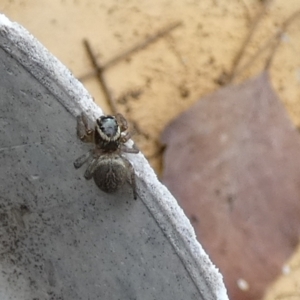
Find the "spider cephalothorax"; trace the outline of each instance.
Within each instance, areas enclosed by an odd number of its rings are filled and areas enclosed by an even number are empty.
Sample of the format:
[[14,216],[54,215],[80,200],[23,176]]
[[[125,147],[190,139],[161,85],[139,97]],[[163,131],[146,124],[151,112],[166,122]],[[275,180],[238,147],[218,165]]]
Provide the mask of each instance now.
[[[115,116],[102,116],[96,120],[96,123],[94,133],[94,142],[98,148],[104,149],[106,151],[114,151],[120,146],[120,142],[122,142],[122,134],[127,128],[127,123],[122,115],[119,114]],[[126,123],[125,127],[121,124],[117,120],[123,118]]]
[[128,128],[126,119],[120,114],[113,116],[109,115],[99,117],[96,121],[94,129],[95,130],[89,129],[88,118],[85,114],[81,114],[77,119],[77,134],[82,141],[94,143],[95,147],[87,153],[78,158],[74,163],[75,168],[80,168],[85,162],[90,161],[84,175],[87,180],[94,178],[96,185],[105,192],[110,193],[114,192],[123,186],[126,181],[130,182],[132,187],[135,199],[137,199],[135,178],[135,174],[132,164],[121,154],[126,153],[138,153],[139,151],[134,145],[131,149],[124,144],[130,139],[130,134],[126,131]]

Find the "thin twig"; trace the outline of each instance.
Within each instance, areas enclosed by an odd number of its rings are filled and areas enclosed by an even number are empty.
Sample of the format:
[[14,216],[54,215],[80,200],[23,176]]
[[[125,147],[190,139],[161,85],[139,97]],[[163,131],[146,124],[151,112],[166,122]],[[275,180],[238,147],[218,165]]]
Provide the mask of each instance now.
[[97,75],[99,82],[104,93],[105,97],[111,108],[113,114],[117,113],[116,101],[109,90],[108,86],[104,77],[104,71],[110,67],[115,64],[136,52],[145,48],[149,45],[176,28],[182,25],[182,22],[176,22],[159,31],[155,34],[151,36],[141,43],[124,52],[110,60],[106,63],[102,65],[97,61],[96,56],[93,52],[89,42],[85,38],[83,41],[85,47],[95,70],[94,71],[79,78],[82,81],[92,76]]
[[240,49],[235,57],[233,61],[231,70],[228,76],[228,82],[226,83],[230,83],[235,76],[236,69],[237,69],[243,56],[246,49],[251,40],[254,33],[258,25],[264,16],[268,6],[272,1],[273,0],[268,0],[270,1],[265,1],[262,8],[254,19],[252,23],[251,27]]
[[144,41],[141,43],[122,53],[109,61],[103,65],[103,68],[106,69],[110,67],[120,61],[123,60],[132,54],[145,48],[156,41],[157,40],[167,34],[171,31],[182,25],[182,22],[176,22],[159,31],[155,34],[149,37]]
[[265,67],[266,70],[269,69],[272,63],[277,50],[281,43],[281,39],[282,35],[287,29],[287,28],[296,18],[300,16],[300,10],[298,10],[285,20],[282,25],[280,30],[277,34],[276,41],[276,43],[272,49],[272,51],[269,57],[266,62]]
[[264,52],[272,46],[273,46],[272,50],[273,48],[274,50],[274,40],[278,38],[277,37],[279,33],[277,31],[277,33],[267,40],[252,56],[248,59],[246,63],[244,63],[241,67],[237,68],[231,78],[231,83],[236,78],[242,73],[250,67],[261,55]]
[[90,43],[85,39],[83,42],[89,56],[94,68],[95,68],[97,77],[98,77],[99,81],[100,84],[104,94],[111,108],[113,114],[116,114],[117,112],[115,101],[109,90],[104,77],[103,74],[104,69],[103,68],[97,61],[96,57],[93,52],[91,48]]
[[281,43],[281,39],[282,35],[287,28],[300,14],[300,10],[298,10],[289,17],[284,21],[281,27],[272,37],[268,39],[260,49],[251,57],[248,60],[244,65],[237,69],[233,75],[232,80],[232,81],[238,76],[245,70],[252,65],[255,60],[266,50],[270,48],[272,49],[270,54],[265,64],[265,70],[268,70],[270,67],[277,50],[279,47]]
[[[152,43],[153,43],[160,38],[169,33],[173,30],[180,26],[182,26],[182,22],[176,22],[159,31],[146,39],[146,40],[136,45],[117,56],[113,58],[101,66],[102,71],[103,71],[108,68],[122,60],[126,59],[126,58],[134,53],[139,51],[147,47]],[[83,81],[97,74],[97,70],[93,71],[80,77],[78,80]]]

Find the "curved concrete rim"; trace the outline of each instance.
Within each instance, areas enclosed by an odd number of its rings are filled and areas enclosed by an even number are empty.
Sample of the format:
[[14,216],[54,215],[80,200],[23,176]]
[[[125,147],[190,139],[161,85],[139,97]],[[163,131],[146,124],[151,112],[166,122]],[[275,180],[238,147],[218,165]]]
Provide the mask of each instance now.
[[[154,172],[142,154],[130,156],[130,160],[134,166],[138,179],[138,192],[139,196],[169,241],[171,243],[201,295],[207,299],[228,299],[225,287],[221,275],[216,267],[212,263],[197,240],[195,234],[194,230],[184,213],[166,187],[161,184]],[[57,99],[74,117],[84,111],[93,119],[102,114],[102,110],[93,102],[92,98],[83,86],[62,63],[46,50],[31,34],[18,24],[10,21],[5,16],[0,14],[0,33],[4,42],[0,46],[3,50],[7,52],[52,93]],[[70,97],[73,101],[67,101]],[[147,192],[148,197],[144,197]]]

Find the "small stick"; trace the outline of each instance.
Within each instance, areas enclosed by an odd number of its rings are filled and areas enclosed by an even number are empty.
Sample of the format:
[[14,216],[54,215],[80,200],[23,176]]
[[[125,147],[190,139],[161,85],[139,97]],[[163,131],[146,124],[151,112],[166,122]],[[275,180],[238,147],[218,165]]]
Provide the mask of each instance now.
[[182,25],[182,22],[176,22],[161,30],[156,33],[148,38],[143,42],[139,44],[124,52],[110,60],[106,63],[101,66],[98,62],[87,39],[84,39],[83,42],[95,70],[92,72],[79,78],[80,82],[81,81],[94,75],[97,75],[102,89],[107,100],[111,108],[113,114],[117,114],[117,109],[116,102],[109,90],[105,79],[103,74],[106,69],[136,52],[145,48],[150,44],[154,42],[158,39],[167,34],[171,31],[178,27]]
[[[106,69],[110,67],[120,61],[125,59],[132,54],[145,48],[156,41],[158,39],[166,35],[171,31],[182,25],[182,22],[177,22],[175,23],[170,25],[163,29],[159,31],[155,34],[151,36],[144,41],[136,45],[130,49],[113,58],[104,64],[101,66],[102,72]],[[88,74],[84,75],[79,78],[80,81],[82,81],[97,74],[97,70],[94,71]]]
[[233,62],[231,70],[228,76],[228,80],[227,83],[233,82],[232,81],[235,76],[236,69],[237,69],[243,56],[246,49],[251,40],[254,33],[258,25],[262,19],[265,13],[268,6],[272,1],[273,0],[266,0],[262,8],[253,21],[250,29],[240,49],[234,59]]
[[[246,63],[245,63],[240,67],[235,70],[234,74],[232,74],[231,79],[231,83],[236,78],[242,73],[246,70],[259,58],[261,54],[272,46],[274,45],[274,39],[277,39],[279,34],[277,31],[277,33],[267,40],[252,56],[248,59]],[[273,48],[274,50],[276,49],[274,48]]]
[[265,67],[266,70],[269,69],[270,65],[271,65],[276,52],[276,51],[281,43],[281,41],[280,39],[283,33],[287,28],[300,14],[300,10],[298,10],[289,17],[283,22],[283,23],[280,30],[277,34],[276,39],[276,43],[273,48],[271,54],[267,60]]
[[111,108],[113,114],[116,114],[117,112],[116,104],[114,99],[109,90],[105,79],[103,75],[104,70],[103,66],[102,66],[97,62],[96,57],[94,54],[88,41],[85,39],[83,42],[88,54],[95,69],[96,74],[99,80],[101,87],[108,102]]
[[232,81],[233,80],[245,70],[266,50],[272,46],[272,51],[265,64],[265,70],[268,70],[272,62],[276,52],[281,43],[280,39],[283,33],[287,28],[300,14],[300,10],[298,10],[285,20],[282,25],[278,32],[277,32],[270,38],[264,44],[246,63],[236,70],[232,77]]
[[124,59],[132,54],[145,48],[150,44],[153,43],[160,38],[169,33],[169,32],[182,25],[182,22],[177,22],[175,23],[170,25],[163,29],[159,31],[155,34],[151,36],[141,43],[124,52],[110,60],[102,66],[105,70],[106,69],[110,67],[120,61]]

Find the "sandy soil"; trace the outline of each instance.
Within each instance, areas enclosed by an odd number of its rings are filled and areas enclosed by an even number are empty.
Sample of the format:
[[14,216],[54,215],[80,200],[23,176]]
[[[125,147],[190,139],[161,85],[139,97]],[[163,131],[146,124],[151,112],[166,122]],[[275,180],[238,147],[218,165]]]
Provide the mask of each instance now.
[[[161,29],[180,20],[183,25],[144,49],[106,70],[105,77],[112,95],[119,100],[117,104],[119,112],[123,113],[132,123],[137,124],[135,140],[159,175],[160,172],[159,137],[162,130],[169,121],[204,95],[220,88],[220,78],[231,70],[233,62],[251,27],[252,22],[262,9],[261,0],[211,0],[151,1],[129,0],[118,1],[106,0],[52,0],[26,1],[2,0],[0,4],[0,12],[6,14],[11,20],[19,22],[36,37],[78,77],[89,74],[93,69],[82,43],[84,38],[89,40],[99,60],[102,64],[144,40]],[[280,96],[295,124],[300,127],[300,17],[285,30],[281,38],[281,42],[270,70],[273,84]],[[243,61],[245,62],[273,35],[281,28],[283,22],[293,13],[300,9],[300,0],[278,0],[273,2],[261,19],[252,41],[248,46]],[[299,278],[300,260],[300,249],[290,263],[290,269],[285,266],[284,271],[290,270],[290,274],[282,276],[270,291],[265,299],[300,299],[300,282]],[[106,113],[112,112],[95,76],[83,81],[86,87]],[[268,51],[236,78],[236,82],[255,75],[263,69]],[[126,96],[132,92],[140,91],[138,97]]]

